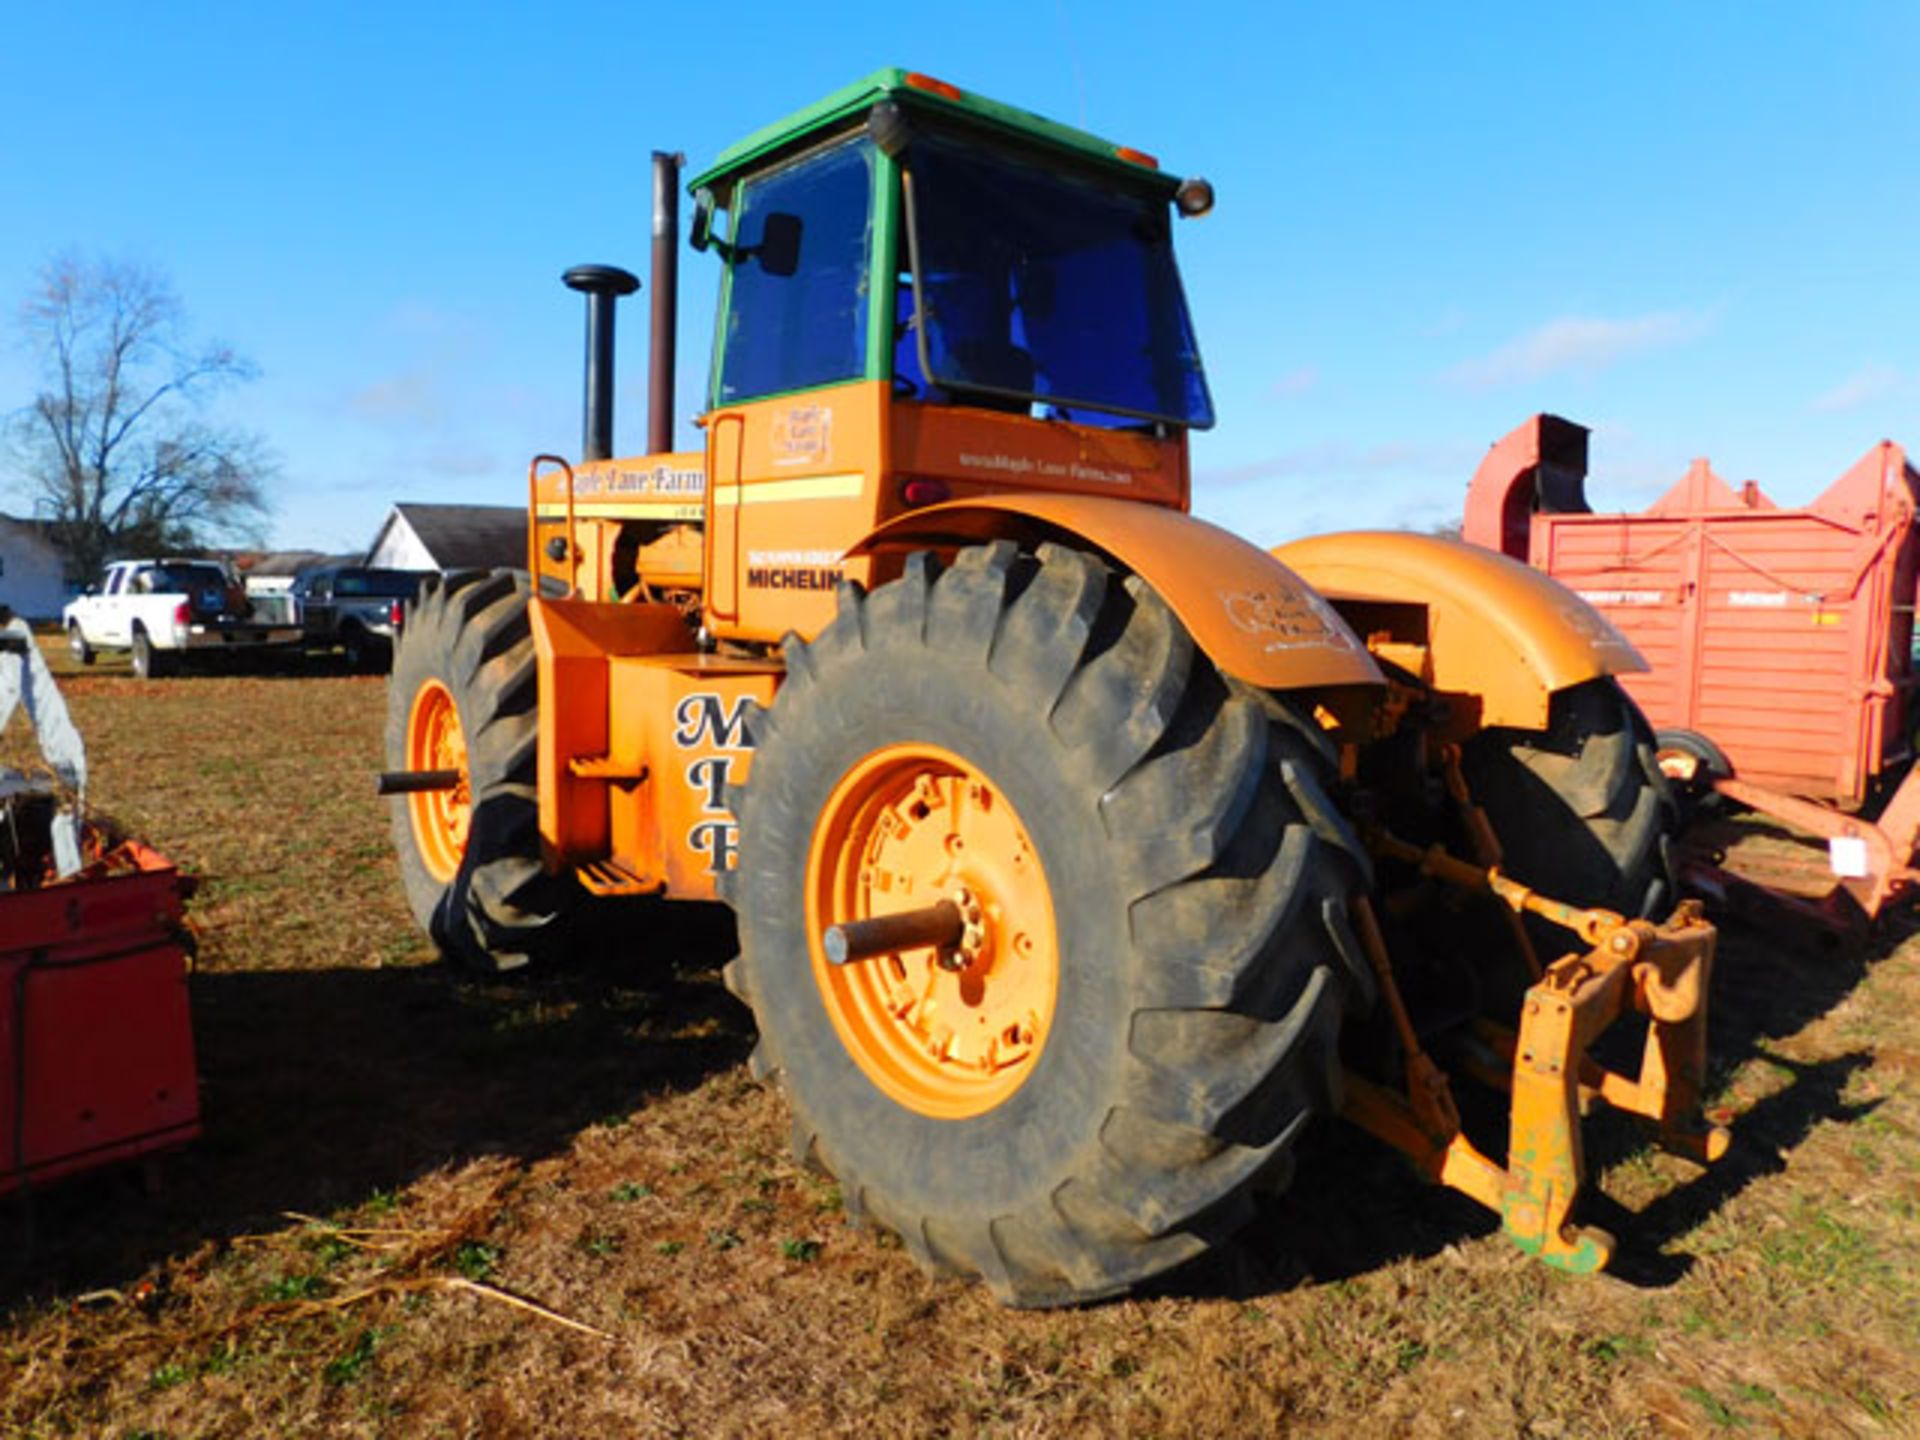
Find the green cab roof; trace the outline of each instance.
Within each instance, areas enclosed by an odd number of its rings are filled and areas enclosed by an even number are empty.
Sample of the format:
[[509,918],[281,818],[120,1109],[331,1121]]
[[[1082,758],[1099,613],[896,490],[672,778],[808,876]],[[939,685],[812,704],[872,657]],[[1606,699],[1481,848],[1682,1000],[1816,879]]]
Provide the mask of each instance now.
[[764,158],[797,145],[865,113],[876,104],[889,99],[929,112],[945,112],[1086,159],[1171,193],[1181,179],[1131,158],[1134,153],[1089,133],[900,68],[883,68],[726,148],[709,167],[689,180],[690,193],[709,188],[721,196],[734,177]]

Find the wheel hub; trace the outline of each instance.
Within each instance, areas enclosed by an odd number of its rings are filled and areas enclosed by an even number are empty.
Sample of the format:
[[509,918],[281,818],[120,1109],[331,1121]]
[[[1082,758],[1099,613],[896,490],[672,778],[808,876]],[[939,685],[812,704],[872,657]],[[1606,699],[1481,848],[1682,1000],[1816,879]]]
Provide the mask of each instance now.
[[409,770],[456,770],[460,776],[453,788],[409,794],[407,801],[412,828],[421,861],[439,883],[451,883],[457,874],[465,852],[472,812],[467,747],[456,704],[450,691],[439,680],[427,680],[417,691],[409,714],[406,757]]
[[[1020,1087],[1038,1060],[1053,1018],[1058,988],[1057,936],[1047,877],[1024,825],[1003,792],[971,762],[938,746],[904,744],[873,753],[848,772],[829,798],[816,827],[808,869],[806,922],[815,975],[829,1015],[851,1058],[881,1090],[913,1111],[941,1118],[965,1118],[992,1109]],[[838,965],[830,963],[819,938],[832,926],[925,908],[945,899],[959,912],[960,933],[954,944],[905,946]]]
[[949,898],[959,912],[962,928],[958,944],[940,950],[938,962],[944,969],[956,972],[969,970],[978,964],[987,952],[985,912],[981,902],[964,884],[954,889]]

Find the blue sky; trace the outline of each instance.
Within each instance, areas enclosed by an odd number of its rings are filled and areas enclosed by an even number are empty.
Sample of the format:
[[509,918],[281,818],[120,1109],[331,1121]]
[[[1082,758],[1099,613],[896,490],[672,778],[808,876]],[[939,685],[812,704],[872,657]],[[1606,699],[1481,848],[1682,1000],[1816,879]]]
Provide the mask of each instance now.
[[[52,253],[70,247],[147,261],[170,274],[200,335],[231,341],[263,370],[222,412],[262,431],[283,459],[270,535],[285,546],[361,548],[394,499],[521,503],[528,455],[579,448],[580,308],[557,275],[582,260],[646,269],[649,150],[681,149],[696,166],[740,136],[881,65],[902,64],[1088,128],[1215,182],[1218,209],[1176,232],[1220,423],[1194,441],[1197,511],[1265,543],[1337,527],[1434,523],[1456,514],[1475,461],[1504,431],[1543,408],[1595,426],[1593,500],[1603,508],[1641,508],[1699,454],[1789,503],[1808,499],[1881,437],[1920,447],[1920,110],[1911,79],[1920,36],[1919,5],[1152,5],[1043,0],[958,7],[734,5],[25,5],[9,5],[0,57],[0,323]],[[692,449],[711,324],[712,261],[687,253],[683,261],[679,443]],[[620,450],[644,445],[644,305],[627,306],[621,336]],[[8,332],[0,346],[0,411],[31,399],[32,372]],[[0,475],[0,508],[25,508]]]

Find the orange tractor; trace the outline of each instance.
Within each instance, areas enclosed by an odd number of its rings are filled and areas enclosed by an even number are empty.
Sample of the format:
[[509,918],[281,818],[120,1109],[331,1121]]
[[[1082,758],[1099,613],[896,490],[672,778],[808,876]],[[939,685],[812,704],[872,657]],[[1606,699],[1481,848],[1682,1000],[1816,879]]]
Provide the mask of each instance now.
[[[420,922],[453,959],[503,969],[565,947],[609,894],[728,902],[741,943],[726,977],[759,1026],[755,1072],[785,1087],[798,1157],[838,1176],[850,1212],[893,1229],[925,1268],[980,1277],[1011,1304],[1074,1303],[1120,1292],[1194,1256],[1243,1222],[1260,1187],[1285,1183],[1303,1126],[1340,1112],[1496,1211],[1523,1248],[1574,1271],[1605,1265],[1613,1241],[1570,1220],[1583,1175],[1579,1115],[1596,1100],[1652,1119],[1665,1143],[1705,1162],[1726,1142],[1699,1118],[1712,929],[1673,900],[1665,846],[1675,815],[1643,722],[1612,677],[1642,665],[1632,646],[1571,592],[1504,555],[1407,533],[1324,536],[1267,553],[1193,517],[1187,433],[1214,419],[1170,240],[1175,221],[1212,208],[1209,185],[1168,175],[1151,157],[914,73],[884,70],[737,144],[692,180],[691,244],[724,267],[702,453],[670,453],[679,157],[655,154],[651,454],[612,458],[612,307],[638,280],[609,266],[567,272],[589,299],[585,458],[533,461],[527,571],[447,575],[413,603],[393,667],[386,775],[404,884]],[[1512,1092],[1504,1162],[1462,1132],[1452,1077]],[[1587,1050],[1617,1017],[1649,1018],[1639,1072],[1604,1070]]]

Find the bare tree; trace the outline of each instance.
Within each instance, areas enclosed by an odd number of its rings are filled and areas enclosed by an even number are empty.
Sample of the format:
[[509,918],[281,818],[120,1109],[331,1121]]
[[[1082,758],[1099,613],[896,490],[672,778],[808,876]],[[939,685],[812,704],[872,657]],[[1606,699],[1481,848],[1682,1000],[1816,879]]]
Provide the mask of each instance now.
[[25,488],[74,572],[89,575],[115,553],[151,553],[200,547],[222,536],[253,537],[267,510],[264,486],[275,464],[257,433],[211,423],[205,409],[216,393],[255,377],[255,367],[223,345],[189,346],[181,303],[164,274],[130,262],[65,254],[49,262],[20,311],[22,338],[40,362],[42,387],[31,403],[11,417],[8,440]]

